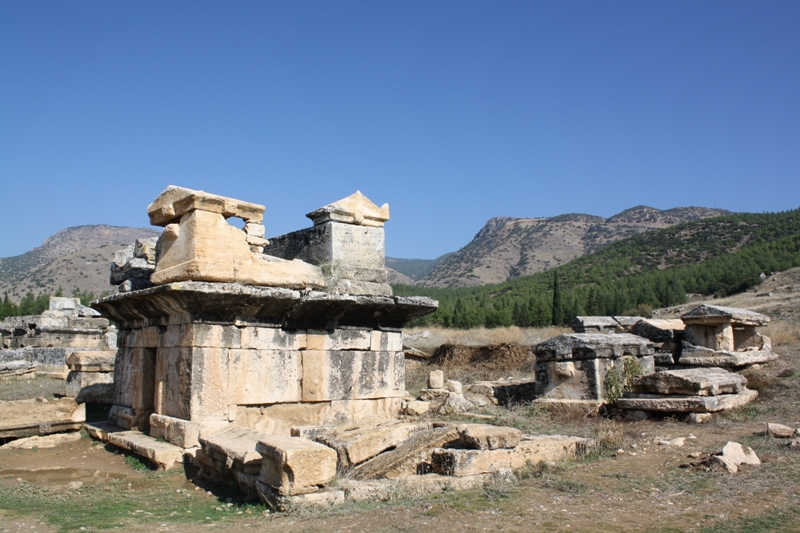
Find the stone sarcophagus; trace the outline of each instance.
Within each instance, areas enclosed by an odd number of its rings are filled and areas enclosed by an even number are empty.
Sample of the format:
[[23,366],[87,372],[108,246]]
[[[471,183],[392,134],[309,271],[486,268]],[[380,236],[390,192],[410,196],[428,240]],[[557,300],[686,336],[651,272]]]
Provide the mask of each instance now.
[[[650,374],[654,372],[653,344],[648,340],[629,334],[572,333],[559,335],[534,346],[533,350],[536,355],[536,394],[539,399],[566,401],[589,401],[596,402],[608,400],[613,393],[621,394],[621,390],[627,380],[634,376]],[[620,390],[609,392],[609,388]]]
[[[401,328],[411,319],[433,312],[438,304],[428,298],[391,296],[391,291],[375,294],[375,283],[359,291],[359,284],[342,284],[342,278],[331,280],[320,265],[294,258],[281,258],[264,253],[263,206],[171,186],[147,209],[153,223],[166,227],[157,244],[149,288],[128,291],[95,302],[93,306],[119,325],[113,401],[109,422],[123,428],[136,428],[185,448],[197,446],[202,435],[230,425],[244,426],[266,434],[288,435],[292,426],[323,424],[397,414],[406,389]],[[340,227],[314,239],[308,246],[328,250],[326,259],[357,269],[359,243],[333,242],[342,232]],[[344,200],[351,220],[337,223],[357,225],[375,218],[368,200],[360,194],[354,203]],[[226,223],[226,217],[244,217],[244,230]],[[380,259],[367,257],[369,269],[383,265],[383,247]],[[362,226],[379,230],[382,245],[383,220],[388,219],[388,205],[379,226]],[[309,257],[314,254],[300,252],[298,257]],[[337,203],[327,207],[329,211],[336,211]]]
[[755,328],[768,325],[770,319],[765,315],[744,309],[707,305],[701,305],[680,317],[686,326],[679,363],[683,365],[696,366],[708,366],[739,367],[771,361],[779,357],[772,350],[770,338],[758,333]]

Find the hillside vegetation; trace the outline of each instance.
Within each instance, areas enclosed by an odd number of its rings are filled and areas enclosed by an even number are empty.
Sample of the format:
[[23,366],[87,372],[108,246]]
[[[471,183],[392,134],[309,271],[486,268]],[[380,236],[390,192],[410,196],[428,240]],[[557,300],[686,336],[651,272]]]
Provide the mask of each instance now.
[[688,221],[731,214],[727,211],[700,207],[682,207],[666,210],[661,210],[646,206],[636,206],[608,218],[584,214],[566,214],[548,218],[522,218],[500,217],[489,220],[470,243],[454,253],[439,258],[433,268],[420,279],[404,271],[405,264],[388,265],[416,280],[413,284],[426,287],[451,288],[477,286],[502,282],[531,275],[558,267],[586,254],[597,251],[616,241],[641,233],[665,228]]
[[394,285],[395,295],[426,295],[440,301],[438,312],[418,320],[417,325],[433,324],[461,328],[481,326],[491,327],[515,325],[525,327],[567,323],[576,315],[646,314],[654,307],[666,307],[683,303],[687,293],[726,295],[743,291],[759,283],[761,273],[786,270],[800,265],[800,209],[780,213],[738,214],[693,221],[633,236],[546,272],[498,284],[467,288],[441,289]]

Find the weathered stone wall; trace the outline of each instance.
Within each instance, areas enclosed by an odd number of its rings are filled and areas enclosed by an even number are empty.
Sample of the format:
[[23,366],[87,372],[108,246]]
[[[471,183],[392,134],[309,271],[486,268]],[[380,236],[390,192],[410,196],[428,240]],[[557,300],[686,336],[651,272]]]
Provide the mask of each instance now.
[[333,296],[328,294],[225,284],[184,282],[109,297],[95,304],[119,322],[119,346],[115,366],[114,402],[109,420],[120,427],[148,430],[176,443],[194,442],[204,426],[217,428],[222,424],[242,425],[272,434],[287,434],[291,425],[320,424],[359,419],[374,415],[395,416],[405,393],[405,369],[400,326],[411,318],[435,310],[435,302],[422,298],[362,296]]

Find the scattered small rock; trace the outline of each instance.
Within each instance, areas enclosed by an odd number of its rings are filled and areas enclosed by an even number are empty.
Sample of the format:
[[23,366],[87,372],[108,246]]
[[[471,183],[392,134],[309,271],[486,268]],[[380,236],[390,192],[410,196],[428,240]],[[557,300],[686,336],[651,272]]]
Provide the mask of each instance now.
[[766,435],[771,436],[775,438],[789,438],[793,437],[795,433],[794,429],[788,426],[782,424],[774,423],[766,423],[765,428],[766,426],[765,433]]

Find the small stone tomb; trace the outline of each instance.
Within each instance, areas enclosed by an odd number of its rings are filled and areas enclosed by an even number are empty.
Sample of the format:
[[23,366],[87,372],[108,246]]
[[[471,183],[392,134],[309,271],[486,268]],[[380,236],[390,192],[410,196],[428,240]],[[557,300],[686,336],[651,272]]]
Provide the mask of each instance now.
[[770,319],[766,315],[743,309],[706,305],[701,305],[680,317],[686,326],[679,363],[682,365],[695,366],[740,367],[771,361],[779,357],[771,350],[771,339],[756,332],[756,327],[768,325]]
[[612,334],[572,333],[559,335],[534,346],[533,350],[536,355],[536,395],[541,399],[567,401],[583,401],[602,402],[607,400],[609,383],[624,383],[628,376],[650,374],[654,372],[653,343],[641,337],[625,333]]
[[0,376],[4,375],[13,377],[38,375],[61,379],[66,379],[69,369],[65,360],[73,353],[87,351],[104,351],[115,350],[117,341],[115,326],[111,325],[107,319],[100,317],[97,311],[89,307],[81,305],[78,298],[51,297],[48,310],[39,315],[8,317],[0,323]]

